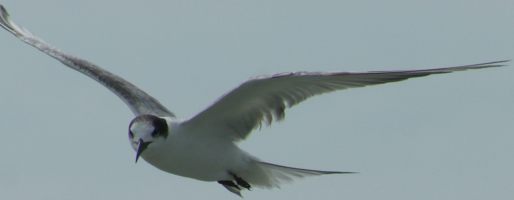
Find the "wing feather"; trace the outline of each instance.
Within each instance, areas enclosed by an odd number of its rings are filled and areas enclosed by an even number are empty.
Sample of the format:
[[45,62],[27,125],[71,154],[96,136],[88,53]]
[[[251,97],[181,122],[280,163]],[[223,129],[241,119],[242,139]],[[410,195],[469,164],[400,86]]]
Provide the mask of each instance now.
[[426,76],[434,74],[440,74],[466,70],[486,68],[503,66],[506,61],[491,62],[463,66],[418,70],[394,71],[381,71],[358,73],[343,72],[331,73],[324,73],[302,72],[279,74],[267,77],[263,77],[247,81],[224,96],[208,108],[189,120],[183,123],[184,126],[207,127],[212,130],[219,130],[211,132],[221,134],[220,137],[224,137],[236,141],[246,138],[253,129],[260,127],[264,124],[269,125],[274,121],[284,119],[286,108],[294,106],[310,97],[333,91],[399,81],[405,80],[411,78]]
[[156,100],[145,92],[129,82],[118,76],[97,66],[89,61],[72,56],[61,51],[51,46],[10,20],[10,16],[4,6],[0,4],[0,26],[24,42],[34,47],[48,55],[58,60],[67,66],[75,70],[84,74],[102,84],[124,101],[135,115],[148,114],[152,114],[160,116],[168,116],[173,117],[174,115]]

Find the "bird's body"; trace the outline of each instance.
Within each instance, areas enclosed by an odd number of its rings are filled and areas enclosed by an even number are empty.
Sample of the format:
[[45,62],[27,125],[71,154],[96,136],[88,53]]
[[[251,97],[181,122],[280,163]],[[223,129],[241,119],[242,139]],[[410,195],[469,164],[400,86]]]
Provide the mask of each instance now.
[[[338,172],[311,170],[287,167],[263,162],[241,149],[232,141],[218,136],[224,133],[216,133],[216,130],[206,128],[192,127],[180,121],[175,121],[171,118],[166,119],[168,127],[168,135],[165,139],[152,141],[152,148],[148,148],[141,156],[145,161],[162,170],[172,174],[204,181],[216,181],[231,180],[237,177],[253,186],[270,188],[279,186],[281,182],[291,180],[295,177],[324,174],[337,173],[351,173],[349,172]],[[132,143],[133,150],[137,151],[139,147],[137,143]]]
[[254,129],[284,118],[285,110],[313,96],[339,90],[393,82],[436,74],[442,74],[466,70],[498,67],[507,61],[500,61],[453,67],[448,67],[417,70],[364,72],[360,73],[340,72],[331,73],[305,72],[285,73],[253,79],[245,82],[222,97],[208,108],[187,120],[181,121],[158,101],[142,90],[122,78],[99,67],[90,62],[65,53],[49,45],[11,21],[5,8],[0,4],[0,26],[21,40],[63,63],[67,66],[90,77],[103,85],[124,101],[135,115],[129,126],[129,140],[136,153],[136,161],[141,157],[149,163],[164,171],[181,176],[206,181],[216,181],[232,192],[239,195],[242,189],[249,189],[253,186],[268,188],[276,187],[295,178],[317,175],[353,172],[324,171],[287,167],[261,161],[238,147],[237,142],[246,138]]
[[[154,166],[164,171],[181,176],[188,177],[204,181],[209,181],[228,180],[232,178],[226,169],[239,173],[243,169],[248,167],[251,163],[253,159],[246,153],[241,150],[232,142],[214,137],[209,137],[210,134],[202,134],[202,132],[209,132],[209,130],[189,130],[183,127],[178,123],[170,122],[170,134],[167,139],[158,144],[154,142],[155,147],[144,152],[142,156],[145,160]],[[136,151],[138,146],[133,146]],[[197,137],[203,135],[206,137]]]

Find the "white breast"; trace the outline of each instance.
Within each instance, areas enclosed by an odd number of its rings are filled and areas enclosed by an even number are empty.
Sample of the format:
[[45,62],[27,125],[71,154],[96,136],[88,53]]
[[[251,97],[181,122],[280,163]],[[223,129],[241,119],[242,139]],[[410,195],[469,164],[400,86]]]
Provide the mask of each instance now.
[[156,142],[145,151],[142,156],[147,162],[164,171],[177,175],[205,181],[211,181],[228,180],[234,178],[227,172],[232,171],[244,171],[252,161],[252,157],[237,147],[234,143],[223,138],[217,138],[215,133],[212,137],[208,137],[210,134],[196,134],[196,131],[210,131],[208,130],[196,130],[195,132],[185,129],[177,124],[172,124],[171,129],[171,134],[169,134],[165,141]]

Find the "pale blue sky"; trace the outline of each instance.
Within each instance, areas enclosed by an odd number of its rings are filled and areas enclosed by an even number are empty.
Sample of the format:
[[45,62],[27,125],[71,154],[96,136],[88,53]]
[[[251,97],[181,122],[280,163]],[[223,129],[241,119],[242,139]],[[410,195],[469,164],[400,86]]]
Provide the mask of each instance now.
[[[147,1],[119,0],[104,1],[98,0],[1,0],[15,21],[58,48],[91,61],[127,79],[150,93],[180,117],[187,118],[203,109],[224,93],[251,77],[289,71],[358,71],[412,69],[466,64],[514,58],[514,0],[471,1],[467,0],[439,0],[423,1],[401,0],[380,1],[364,0],[215,0],[151,0]],[[298,167],[328,170],[356,171],[360,174],[324,176],[300,180],[276,190],[256,190],[244,193],[245,199],[396,199],[436,200],[455,199],[511,199],[514,191],[514,122],[514,66],[497,69],[488,69],[428,77],[391,84],[338,92],[311,99],[287,112],[285,121],[255,132],[249,139],[241,144],[247,151],[266,161]],[[0,54],[2,72],[0,76],[0,124],[1,130],[0,199],[121,199],[126,200],[159,199],[239,199],[216,183],[201,182],[164,173],[144,162],[134,164],[134,153],[127,141],[127,126],[133,115],[120,100],[100,85],[19,41],[2,29],[0,33]]]

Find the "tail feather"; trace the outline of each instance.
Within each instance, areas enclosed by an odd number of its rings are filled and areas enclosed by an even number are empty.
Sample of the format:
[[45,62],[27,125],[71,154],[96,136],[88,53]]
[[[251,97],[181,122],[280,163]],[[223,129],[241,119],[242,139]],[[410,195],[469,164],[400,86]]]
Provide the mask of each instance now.
[[305,177],[321,175],[330,174],[347,174],[358,173],[356,172],[327,171],[326,171],[297,168],[284,166],[260,161],[256,161],[253,169],[251,170],[252,172],[248,173],[243,176],[250,184],[257,187],[272,188],[279,188],[281,184],[290,182],[296,179]]

